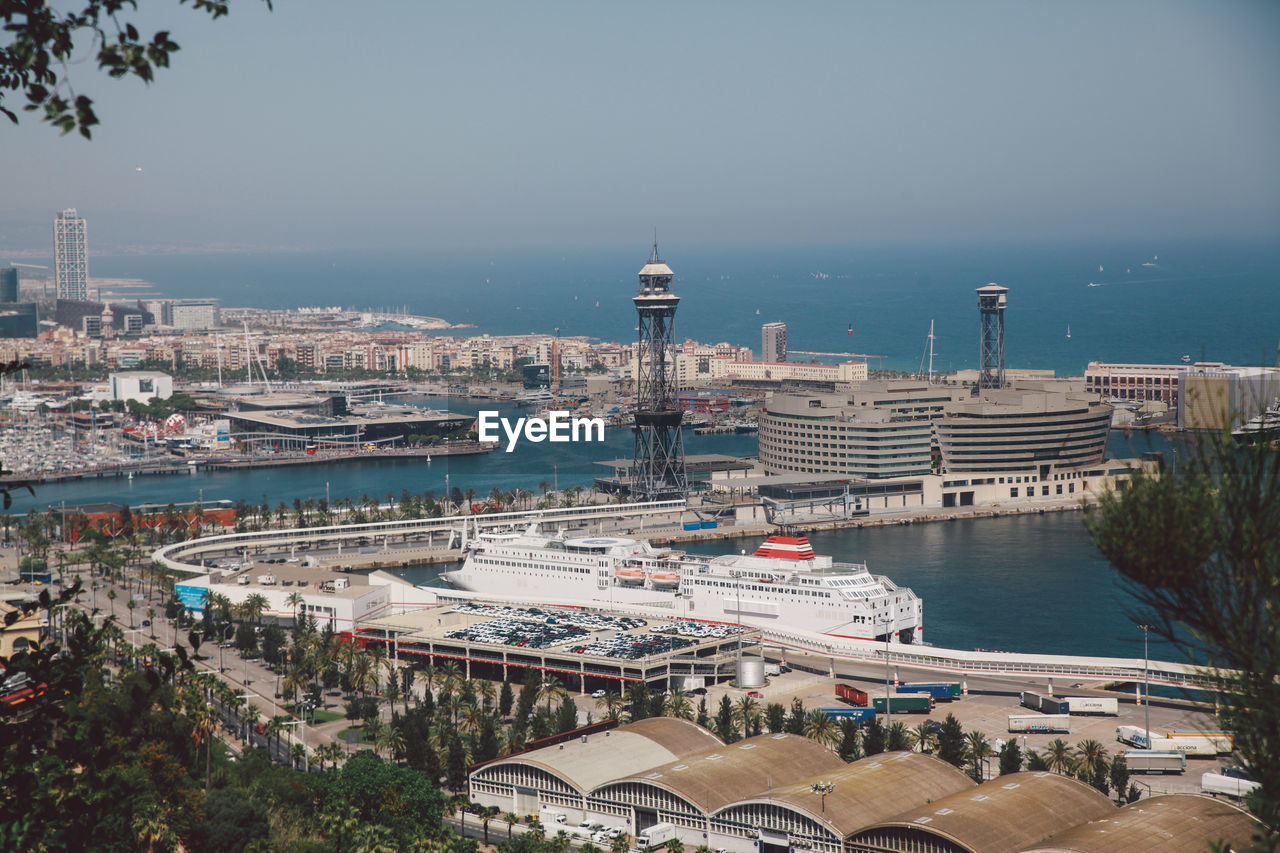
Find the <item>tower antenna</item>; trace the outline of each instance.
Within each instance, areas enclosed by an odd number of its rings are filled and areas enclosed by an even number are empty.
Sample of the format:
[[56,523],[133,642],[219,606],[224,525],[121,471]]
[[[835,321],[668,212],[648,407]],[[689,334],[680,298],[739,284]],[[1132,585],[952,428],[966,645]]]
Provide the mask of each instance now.
[[680,298],[670,290],[675,273],[659,259],[655,229],[652,258],[639,272],[639,290],[633,301],[638,313],[637,382],[631,493],[634,500],[647,501],[687,497],[688,487],[681,426],[682,412],[676,402],[675,369],[672,356],[674,316]]

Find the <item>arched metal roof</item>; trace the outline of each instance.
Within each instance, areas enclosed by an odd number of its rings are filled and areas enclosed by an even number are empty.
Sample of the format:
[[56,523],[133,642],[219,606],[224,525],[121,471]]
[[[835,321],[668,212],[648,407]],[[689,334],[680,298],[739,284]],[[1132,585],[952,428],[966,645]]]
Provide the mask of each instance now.
[[1057,773],[1038,771],[1005,775],[972,788],[908,810],[854,833],[848,838],[846,849],[859,850],[859,840],[871,841],[880,839],[877,850],[918,849],[931,838],[942,842],[939,847],[982,853],[1015,853],[1067,829],[1098,818],[1114,816],[1118,810],[1107,797],[1080,781]]
[[702,813],[709,815],[731,803],[746,799],[781,784],[788,784],[812,775],[815,771],[830,773],[844,766],[844,762],[832,751],[810,739],[790,734],[766,734],[685,757],[651,769],[647,772],[616,777],[609,785],[636,783],[659,787],[683,799]]
[[[827,827],[837,836],[844,837],[866,826],[899,814],[905,807],[918,806],[976,787],[976,783],[956,767],[931,755],[908,752],[893,752],[870,757],[784,785],[776,787],[743,801],[731,803],[716,814],[725,817],[735,808],[755,803],[772,803],[791,809]],[[833,787],[826,797],[824,817],[822,797],[811,788],[818,782],[832,783]]]
[[585,793],[611,780],[722,746],[721,742],[707,730],[690,721],[669,717],[655,717],[588,736],[586,742],[575,740],[493,761],[473,771],[472,776],[481,776],[503,765],[522,764],[538,768],[562,780],[581,793]]
[[1201,794],[1188,793],[1161,796],[1140,800],[1124,807],[1115,814],[1093,820],[1059,833],[1042,843],[1025,849],[1024,853],[1129,853],[1133,851],[1159,851],[1163,853],[1202,853],[1210,849],[1209,842],[1226,841],[1232,849],[1245,849],[1260,824],[1242,807]]

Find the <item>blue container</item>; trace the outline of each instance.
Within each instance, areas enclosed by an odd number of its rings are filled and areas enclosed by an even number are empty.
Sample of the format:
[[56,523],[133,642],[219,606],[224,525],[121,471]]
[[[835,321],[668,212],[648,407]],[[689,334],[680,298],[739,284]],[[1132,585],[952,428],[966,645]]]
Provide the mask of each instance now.
[[683,529],[687,531],[694,531],[700,529],[700,524],[697,522],[683,524]]
[[718,522],[714,521],[702,521],[700,527],[703,529],[714,529],[718,526]]

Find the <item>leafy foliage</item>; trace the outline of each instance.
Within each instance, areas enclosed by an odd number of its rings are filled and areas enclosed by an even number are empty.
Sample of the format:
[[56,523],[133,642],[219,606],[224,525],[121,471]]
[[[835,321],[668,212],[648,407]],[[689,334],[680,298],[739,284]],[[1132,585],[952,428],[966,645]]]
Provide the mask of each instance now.
[[[84,138],[91,138],[91,128],[99,123],[90,97],[74,92],[68,66],[88,48],[93,51],[99,69],[112,78],[134,77],[150,84],[157,69],[169,67],[171,55],[180,49],[168,31],[160,31],[147,38],[131,23],[119,20],[120,12],[137,9],[137,0],[85,0],[82,9],[62,12],[42,0],[0,0],[0,18],[12,40],[0,49],[0,111],[17,125],[19,115],[3,103],[6,95],[21,91],[26,97],[25,111],[43,113],[43,119],[65,134],[77,129]],[[231,0],[191,0],[191,7],[216,19],[228,13]],[[270,9],[272,0],[263,0]]]
[[1227,433],[1210,433],[1184,442],[1176,463],[1157,473],[1136,471],[1125,490],[1105,494],[1087,516],[1088,532],[1142,607],[1135,618],[1184,651],[1191,660],[1203,660],[1214,679],[1219,721],[1224,729],[1233,731],[1240,760],[1262,787],[1250,805],[1275,836],[1280,836],[1280,720],[1275,710],[1280,704],[1280,451],[1263,443],[1249,448],[1236,447]]

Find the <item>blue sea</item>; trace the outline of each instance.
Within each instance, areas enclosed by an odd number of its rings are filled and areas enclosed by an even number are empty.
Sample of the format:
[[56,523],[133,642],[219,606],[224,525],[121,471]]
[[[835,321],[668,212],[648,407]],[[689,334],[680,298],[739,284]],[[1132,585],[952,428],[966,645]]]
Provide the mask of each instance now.
[[[1172,363],[1183,357],[1240,364],[1275,364],[1280,310],[1280,244],[1171,241],[1157,244],[1029,247],[813,248],[705,248],[663,244],[660,253],[677,274],[675,288],[682,301],[676,317],[676,338],[749,345],[758,353],[763,322],[786,321],[792,351],[868,354],[873,369],[916,371],[921,365],[931,320],[935,327],[934,366],[943,371],[978,366],[976,288],[993,281],[1010,289],[1005,319],[1008,366],[1055,370],[1060,375],[1081,375],[1089,361]],[[91,257],[94,276],[142,278],[154,285],[144,292],[176,297],[217,296],[228,306],[285,307],[323,305],[406,311],[476,326],[475,334],[554,333],[628,342],[635,338],[636,315],[632,303],[638,270],[649,258],[649,246],[625,250],[514,252],[335,252]]]
[[[935,325],[935,368],[943,371],[977,366],[976,288],[993,281],[1010,288],[1005,322],[1007,365],[1079,376],[1090,360],[1171,363],[1183,356],[1242,365],[1275,363],[1280,313],[1280,248],[1275,244],[1212,244],[1172,241],[1157,245],[887,249],[737,249],[664,246],[661,254],[677,274],[677,338],[750,345],[758,354],[762,322],[786,321],[792,351],[870,354],[873,369],[916,371],[921,365],[931,320]],[[553,332],[627,342],[635,337],[635,274],[650,256],[647,246],[632,250],[467,253],[351,252],[92,257],[94,276],[144,279],[154,286],[138,292],[176,297],[219,296],[227,306],[281,307],[331,305],[429,315],[477,327],[454,334]],[[1091,544],[1076,512],[931,525],[837,531],[814,537],[816,548],[844,560],[863,561],[921,594],[926,603],[927,638],[936,645],[1134,657],[1142,646],[1129,614],[1132,604]],[[631,432],[611,429],[604,445],[523,444],[514,452],[436,461],[390,461],[45,485],[34,498],[18,495],[14,510],[94,501],[157,502],[224,499],[292,503],[293,499],[443,491],[446,484],[485,495],[492,488],[585,485],[603,471],[596,461],[631,456]],[[755,436],[695,436],[686,432],[687,452],[756,453]],[[1116,435],[1110,444],[1114,456],[1166,448],[1160,437]],[[450,399],[437,405],[473,414],[476,404]],[[754,546],[730,541],[703,550]],[[436,572],[421,568],[414,579],[426,580]]]

